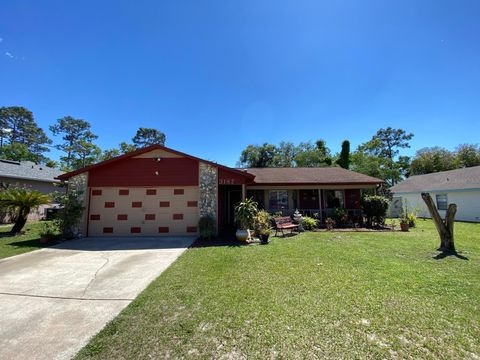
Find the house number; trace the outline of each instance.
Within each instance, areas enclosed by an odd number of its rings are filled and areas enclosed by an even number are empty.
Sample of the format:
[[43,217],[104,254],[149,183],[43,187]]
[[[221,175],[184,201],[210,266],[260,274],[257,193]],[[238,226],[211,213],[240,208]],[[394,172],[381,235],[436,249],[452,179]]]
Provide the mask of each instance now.
[[234,179],[219,179],[219,184],[222,185],[233,185],[235,183]]

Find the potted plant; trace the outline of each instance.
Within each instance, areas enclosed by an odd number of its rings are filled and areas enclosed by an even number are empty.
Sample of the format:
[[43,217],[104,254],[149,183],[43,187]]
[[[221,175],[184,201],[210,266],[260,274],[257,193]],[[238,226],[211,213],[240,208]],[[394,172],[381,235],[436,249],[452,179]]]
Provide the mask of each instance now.
[[408,217],[402,217],[400,220],[400,225],[401,231],[402,231],[406,232],[410,230],[409,229],[410,225],[409,226],[409,221]]
[[255,233],[259,238],[260,239],[262,244],[268,244],[269,238],[271,234],[271,217],[270,215],[267,211],[263,210],[259,210],[255,218]]
[[241,241],[246,241],[251,238],[250,229],[253,228],[255,218],[258,212],[257,203],[252,199],[248,198],[241,202],[236,205],[234,211],[235,215],[235,219],[238,225],[238,228],[236,234],[236,238]]

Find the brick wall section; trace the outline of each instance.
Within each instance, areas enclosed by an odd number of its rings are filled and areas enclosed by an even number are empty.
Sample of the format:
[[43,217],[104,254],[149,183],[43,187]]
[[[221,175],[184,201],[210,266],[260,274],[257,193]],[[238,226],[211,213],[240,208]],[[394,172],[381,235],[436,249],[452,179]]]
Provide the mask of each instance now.
[[199,196],[200,200],[198,204],[200,217],[207,216],[212,216],[216,222],[217,218],[217,211],[218,189],[218,169],[215,167],[205,163],[200,162],[199,171]]

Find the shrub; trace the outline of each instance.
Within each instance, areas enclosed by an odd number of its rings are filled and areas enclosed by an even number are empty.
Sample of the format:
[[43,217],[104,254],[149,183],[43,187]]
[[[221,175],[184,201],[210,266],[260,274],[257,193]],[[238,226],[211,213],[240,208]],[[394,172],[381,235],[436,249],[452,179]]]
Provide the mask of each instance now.
[[55,216],[58,227],[64,238],[70,239],[76,236],[78,222],[82,215],[83,215],[84,207],[80,199],[82,192],[73,190],[72,190],[65,194],[57,194],[56,200],[60,205],[61,208]]
[[387,211],[389,203],[387,198],[383,196],[377,195],[367,195],[362,198],[362,208],[367,218],[367,223],[372,227],[374,224],[379,225],[384,224],[385,218]]
[[416,225],[417,219],[416,215],[412,212],[411,212],[407,214],[407,218],[409,225],[409,227],[414,228]]
[[329,217],[327,217],[325,221],[325,223],[327,230],[332,230],[336,225],[336,224],[335,220]]
[[331,215],[331,217],[335,220],[336,224],[342,224],[340,225],[347,224],[349,220],[349,219],[347,210],[345,208],[337,207],[335,207]]
[[254,225],[254,221],[256,216],[258,212],[258,205],[252,198],[248,198],[243,201],[237,204],[234,209],[235,219],[240,228],[241,229],[246,230],[251,229]]
[[262,235],[270,235],[271,231],[271,216],[268,212],[264,210],[260,210],[255,217],[254,224],[254,229],[257,234]]
[[317,220],[314,218],[306,216],[305,215],[302,219],[302,225],[305,230],[310,231],[311,231],[317,228]]
[[214,218],[211,216],[204,216],[199,219],[198,226],[199,230],[199,234],[202,239],[206,239],[210,240],[215,234],[216,226]]

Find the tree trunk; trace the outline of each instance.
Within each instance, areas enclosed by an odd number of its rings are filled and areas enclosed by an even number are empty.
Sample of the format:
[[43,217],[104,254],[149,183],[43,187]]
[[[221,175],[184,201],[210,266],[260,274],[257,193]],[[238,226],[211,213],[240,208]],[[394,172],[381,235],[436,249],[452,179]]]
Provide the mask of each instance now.
[[12,234],[16,234],[20,232],[23,228],[25,225],[27,221],[27,218],[20,214],[17,218],[15,223],[11,231]]
[[456,204],[451,204],[449,205],[446,213],[445,220],[443,221],[429,193],[421,193],[422,198],[426,204],[436,228],[439,235],[441,243],[440,244],[439,251],[448,252],[455,252],[454,239],[454,220],[457,209]]

